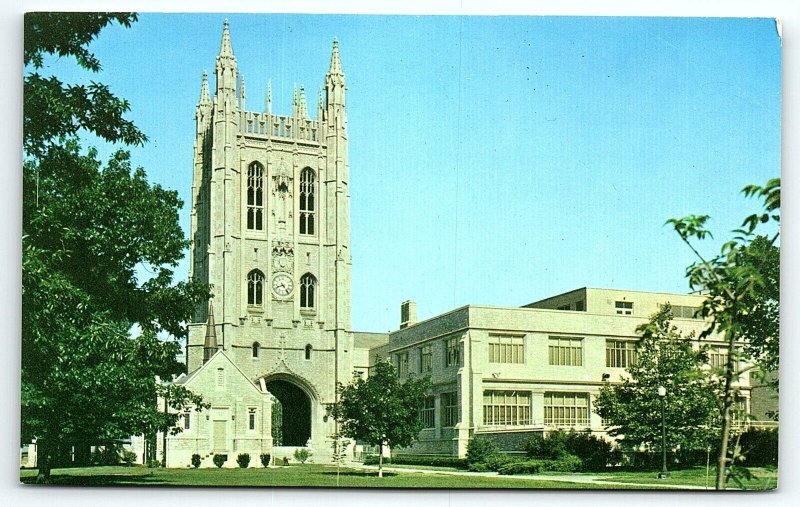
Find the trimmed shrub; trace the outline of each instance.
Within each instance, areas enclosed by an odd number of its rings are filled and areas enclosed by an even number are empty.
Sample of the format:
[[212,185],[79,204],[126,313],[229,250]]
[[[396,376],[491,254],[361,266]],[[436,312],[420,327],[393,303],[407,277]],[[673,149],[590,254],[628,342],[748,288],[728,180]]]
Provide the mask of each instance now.
[[582,465],[581,459],[573,455],[567,454],[557,459],[552,460],[546,459],[532,459],[521,461],[513,461],[499,467],[498,471],[501,475],[534,474],[542,472],[574,472],[580,470]]
[[260,456],[260,460],[263,467],[268,467],[270,463],[271,458],[271,454],[261,454]]
[[603,471],[607,466],[619,463],[622,457],[621,451],[613,444],[588,432],[577,432],[573,430],[567,432],[561,430],[550,433],[545,437],[534,437],[528,440],[525,445],[525,452],[530,459],[557,460],[569,455],[578,457],[581,463],[580,470]]
[[122,453],[122,461],[129,466],[133,465],[136,461],[137,457],[137,455],[135,452],[127,450],[123,450]]
[[530,458],[535,458],[549,460],[554,460],[559,458],[567,453],[566,444],[566,433],[560,430],[558,431],[549,433],[546,438],[543,436],[536,436],[531,438],[525,443],[524,448],[526,455]]
[[495,446],[492,440],[481,436],[475,436],[468,443],[466,455],[466,463],[471,466],[477,464],[484,464],[497,453]]
[[303,464],[312,457],[312,453],[307,449],[303,448],[295,449],[294,456],[296,460]]
[[749,428],[740,437],[739,443],[743,457],[743,465],[760,467],[767,466],[777,466],[778,462],[778,429],[769,429]]
[[195,468],[199,468],[199,467],[201,463],[201,456],[198,454],[193,454],[191,458],[191,465]]
[[502,475],[531,474],[535,474],[540,472],[540,462],[533,460],[526,460],[524,461],[516,461],[502,466],[498,469],[498,473]]
[[[440,455],[425,455],[403,454],[399,454],[388,458],[384,458],[383,464],[415,465],[437,467],[446,467],[462,469],[466,469],[467,465],[466,460],[452,456]],[[373,465],[378,464],[379,460],[378,455],[369,455],[364,457],[364,464],[369,465]]]
[[225,454],[215,454],[213,458],[213,463],[220,469],[227,460],[227,455]]
[[247,468],[249,465],[251,458],[249,454],[247,453],[243,453],[238,455],[236,461],[239,467],[242,468]]

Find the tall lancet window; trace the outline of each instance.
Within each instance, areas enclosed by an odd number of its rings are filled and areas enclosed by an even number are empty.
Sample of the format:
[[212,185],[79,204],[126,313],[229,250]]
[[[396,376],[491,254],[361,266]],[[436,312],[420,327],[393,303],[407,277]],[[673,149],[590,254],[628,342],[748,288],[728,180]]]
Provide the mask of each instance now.
[[247,195],[247,230],[253,230],[260,231],[264,230],[264,193],[263,189],[264,169],[262,165],[257,162],[253,162],[248,166]]
[[315,277],[309,273],[307,273],[300,279],[300,305],[302,309],[313,309],[315,306],[315,296],[317,281]]
[[301,171],[300,182],[300,234],[315,235],[315,172],[310,168],[307,167]]
[[258,270],[253,270],[248,275],[248,305],[253,306],[261,306],[263,302],[264,275]]

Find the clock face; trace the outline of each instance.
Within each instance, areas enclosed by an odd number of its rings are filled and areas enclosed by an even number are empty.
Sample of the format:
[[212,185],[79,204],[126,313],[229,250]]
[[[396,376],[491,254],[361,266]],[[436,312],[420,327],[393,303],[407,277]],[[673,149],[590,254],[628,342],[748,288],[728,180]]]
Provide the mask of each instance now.
[[288,296],[292,292],[294,283],[291,277],[285,274],[277,274],[273,279],[272,284],[272,288],[275,294],[279,296]]

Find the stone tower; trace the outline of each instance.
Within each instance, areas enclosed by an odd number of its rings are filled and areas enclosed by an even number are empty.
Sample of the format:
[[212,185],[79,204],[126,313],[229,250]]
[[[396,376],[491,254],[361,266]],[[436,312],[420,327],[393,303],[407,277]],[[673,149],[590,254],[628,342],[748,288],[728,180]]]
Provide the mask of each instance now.
[[352,376],[351,279],[347,137],[344,76],[337,41],[333,42],[330,64],[318,102],[316,119],[309,117],[304,87],[294,91],[291,116],[273,115],[271,89],[267,89],[263,111],[248,111],[245,106],[245,81],[239,72],[226,20],[215,70],[215,94],[211,96],[207,74],[203,74],[199,102],[197,106],[191,220],[191,278],[211,285],[213,300],[198,306],[191,326],[185,359],[190,373],[202,365],[210,326],[214,327],[215,343],[256,385],[265,385],[281,405],[272,414],[274,445],[290,447],[309,444],[321,453],[328,449],[327,439],[333,432],[333,421],[325,417],[325,405],[335,402],[337,382],[348,383]]

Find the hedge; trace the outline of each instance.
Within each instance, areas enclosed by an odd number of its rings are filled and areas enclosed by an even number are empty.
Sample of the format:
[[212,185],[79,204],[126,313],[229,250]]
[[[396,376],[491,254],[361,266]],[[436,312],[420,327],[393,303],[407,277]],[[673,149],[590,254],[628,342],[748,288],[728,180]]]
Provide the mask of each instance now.
[[[466,460],[452,456],[440,455],[425,455],[403,454],[399,454],[388,458],[384,458],[383,463],[386,465],[396,464],[397,465],[412,465],[442,467],[449,467],[463,469],[467,468]],[[379,459],[378,455],[369,455],[364,458],[364,464],[370,465],[379,464]]]

